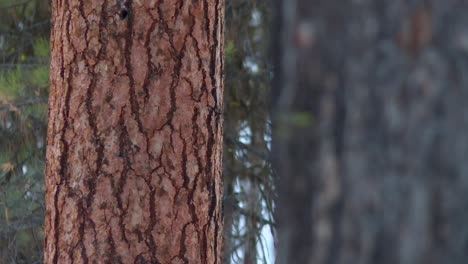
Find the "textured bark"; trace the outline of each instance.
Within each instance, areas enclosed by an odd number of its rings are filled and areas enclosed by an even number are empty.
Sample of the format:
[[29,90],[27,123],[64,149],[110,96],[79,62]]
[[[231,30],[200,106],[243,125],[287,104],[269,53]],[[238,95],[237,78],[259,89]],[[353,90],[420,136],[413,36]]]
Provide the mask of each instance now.
[[468,106],[467,73],[468,35],[467,2],[460,0],[411,0],[403,1],[383,0],[341,1],[319,0],[277,0],[277,33],[275,99],[275,124],[273,149],[279,189],[278,214],[279,263],[298,263],[331,264],[342,263],[395,264],[468,263],[468,201],[465,197],[468,190],[468,168],[466,160],[468,156]]
[[222,181],[221,177],[223,64],[223,18],[224,2],[220,0],[179,1],[133,0],[53,0],[53,11],[51,73],[46,180],[46,216],[45,263],[220,263],[222,256]]

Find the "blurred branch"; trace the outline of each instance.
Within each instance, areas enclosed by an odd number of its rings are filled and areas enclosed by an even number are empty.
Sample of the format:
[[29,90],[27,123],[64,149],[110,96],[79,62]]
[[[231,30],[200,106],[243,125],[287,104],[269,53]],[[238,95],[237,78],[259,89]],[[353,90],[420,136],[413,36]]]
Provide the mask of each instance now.
[[0,111],[14,111],[19,108],[36,104],[40,104],[47,103],[48,99],[48,97],[44,96],[39,96],[41,97],[36,97],[32,98],[17,100],[18,101],[12,103],[0,104]]
[[251,218],[256,222],[261,224],[262,225],[269,225],[271,226],[276,227],[276,224],[272,220],[266,219],[262,217],[255,213],[253,213],[247,209],[240,208],[238,207],[237,209],[239,213],[240,214]]
[[43,222],[43,221],[42,217],[32,216],[27,219],[28,220],[12,222],[9,226],[0,226],[0,239],[5,239],[12,235],[13,233],[30,228],[32,228],[42,226]]
[[22,2],[17,3],[4,6],[0,6],[0,10],[3,9],[7,9],[19,7],[27,4],[31,2],[31,0],[27,0]]
[[228,144],[244,149],[257,156],[261,158],[261,159],[268,160],[268,153],[260,151],[257,150],[247,144],[243,143],[236,139],[234,139],[231,137],[226,137],[225,139]]
[[20,67],[25,68],[42,67],[47,66],[47,64],[34,63],[32,64],[18,64],[13,63],[9,64],[0,64],[0,68],[13,68]]

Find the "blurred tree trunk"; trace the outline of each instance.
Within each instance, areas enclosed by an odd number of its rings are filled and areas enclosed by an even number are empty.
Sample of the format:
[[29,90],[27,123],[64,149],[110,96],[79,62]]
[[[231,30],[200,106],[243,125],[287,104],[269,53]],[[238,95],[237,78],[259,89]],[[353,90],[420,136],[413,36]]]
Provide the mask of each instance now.
[[114,1],[54,0],[52,10],[53,25],[52,32],[51,80],[46,175],[46,216],[45,263],[86,263],[90,262],[123,263],[222,263],[222,181],[221,177],[223,64],[223,0],[196,1]]
[[279,263],[362,263],[396,264],[468,263],[468,176],[468,103],[468,18],[466,14],[468,2],[460,0],[404,1],[382,0],[375,1],[277,0],[276,37],[274,52],[276,59],[276,79],[273,97],[275,121],[273,148],[279,190],[278,213],[279,235],[278,255]]

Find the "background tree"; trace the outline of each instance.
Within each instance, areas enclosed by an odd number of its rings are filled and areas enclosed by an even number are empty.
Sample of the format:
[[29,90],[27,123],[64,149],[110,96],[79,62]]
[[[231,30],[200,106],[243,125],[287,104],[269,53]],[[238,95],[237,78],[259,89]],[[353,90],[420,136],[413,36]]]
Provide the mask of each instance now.
[[467,83],[468,20],[464,12],[468,7],[466,1],[392,1],[388,0],[360,1],[297,0],[276,2],[278,31],[274,53],[276,58],[275,105],[275,123],[273,149],[279,180],[278,235],[279,263],[413,263],[464,263],[468,261],[467,209],[468,201],[465,197],[468,190],[466,158],[468,154],[467,133],[468,96]]

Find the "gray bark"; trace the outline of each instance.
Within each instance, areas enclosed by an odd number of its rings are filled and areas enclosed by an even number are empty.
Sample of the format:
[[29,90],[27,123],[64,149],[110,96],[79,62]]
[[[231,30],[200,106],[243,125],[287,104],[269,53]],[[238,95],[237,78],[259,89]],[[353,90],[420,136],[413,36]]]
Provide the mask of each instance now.
[[376,1],[278,0],[275,30],[276,79],[273,96],[274,114],[273,158],[278,179],[279,263],[382,263],[387,264],[468,263],[468,200],[464,197],[468,191],[468,94],[466,74],[468,70],[468,2],[459,0],[405,1],[380,0]]

